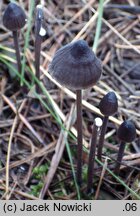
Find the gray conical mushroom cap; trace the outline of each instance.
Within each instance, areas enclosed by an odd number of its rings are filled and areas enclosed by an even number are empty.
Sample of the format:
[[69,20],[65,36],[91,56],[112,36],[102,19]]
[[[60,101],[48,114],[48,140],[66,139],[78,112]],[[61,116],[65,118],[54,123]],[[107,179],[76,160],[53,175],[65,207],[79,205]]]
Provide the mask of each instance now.
[[124,142],[131,142],[135,139],[136,135],[136,130],[135,126],[131,121],[127,120],[125,120],[120,126],[117,133],[119,139]]
[[59,82],[60,84],[69,88],[75,90],[85,89],[94,85],[99,79],[101,75],[102,69],[100,60],[96,57],[92,50],[89,47],[86,41],[82,40],[77,41],[69,44],[63,47],[57,51],[50,65],[49,66],[49,71],[53,78]]
[[106,116],[110,116],[116,113],[118,108],[118,101],[115,93],[113,92],[108,92],[101,100],[99,106],[99,108],[102,114]]
[[26,16],[22,8],[16,4],[11,2],[12,3],[9,3],[7,7],[3,16],[3,23],[6,28],[12,31],[15,31],[19,29],[23,28],[26,22]]

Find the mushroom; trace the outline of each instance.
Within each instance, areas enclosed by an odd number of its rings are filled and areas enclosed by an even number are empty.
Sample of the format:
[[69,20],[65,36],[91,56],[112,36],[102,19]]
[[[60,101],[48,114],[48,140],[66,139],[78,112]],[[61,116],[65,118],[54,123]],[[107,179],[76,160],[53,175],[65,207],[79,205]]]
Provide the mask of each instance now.
[[110,116],[116,113],[118,108],[118,103],[116,95],[114,92],[108,92],[102,99],[100,102],[99,106],[100,112],[104,115],[102,129],[101,127],[101,132],[98,145],[98,149],[97,156],[100,161],[101,159],[102,152],[104,141],[104,139],[106,131],[108,121],[109,117]]
[[88,45],[86,41],[82,40],[78,40],[78,41],[70,43],[59,49],[54,56],[52,61],[49,67],[49,71],[53,78],[56,80],[62,85],[66,87],[76,91],[77,113],[77,133],[78,131],[77,140],[78,144],[77,151],[77,181],[80,186],[82,179],[82,89],[85,89],[90,87],[94,85],[99,79],[101,75],[102,69],[100,60],[98,59]]
[[16,4],[11,2],[12,3],[9,3],[7,7],[3,16],[3,25],[9,30],[13,32],[14,43],[16,52],[17,63],[18,67],[18,71],[21,72],[21,60],[19,47],[18,36],[18,30],[19,30],[24,27],[24,26],[26,22],[26,16],[22,8]]
[[125,120],[120,126],[117,133],[119,140],[121,141],[118,153],[116,165],[114,171],[114,172],[117,176],[119,173],[121,162],[124,154],[125,144],[134,141],[134,140],[136,136],[136,130],[135,126],[131,121],[127,120]]
[[[44,29],[42,25],[44,20],[43,12],[42,7],[42,5],[37,5],[36,9],[36,13],[35,28],[35,64],[36,76],[39,81],[40,77],[40,59],[41,45],[43,38],[46,34],[46,30]],[[36,87],[36,91],[39,93],[40,90],[38,84]]]
[[100,128],[102,125],[102,119],[97,117],[94,122],[92,131],[92,135],[90,147],[89,157],[88,166],[87,182],[87,193],[91,193],[92,191],[92,187],[93,179],[94,171],[95,155],[96,149],[97,139]]

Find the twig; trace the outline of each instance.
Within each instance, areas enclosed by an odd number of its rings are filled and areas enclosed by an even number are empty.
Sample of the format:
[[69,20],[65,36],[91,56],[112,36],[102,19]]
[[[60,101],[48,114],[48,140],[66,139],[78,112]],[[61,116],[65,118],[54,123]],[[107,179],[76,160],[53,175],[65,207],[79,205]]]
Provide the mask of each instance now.
[[[46,194],[47,191],[50,185],[55,173],[60,161],[62,157],[62,155],[64,150],[67,137],[68,134],[67,131],[63,131],[63,128],[59,136],[59,137],[55,150],[55,154],[54,154],[52,159],[51,162],[50,168],[44,181],[44,185],[40,193],[39,198],[43,199]],[[72,106],[68,119],[66,119],[66,129],[69,130],[71,125],[72,115],[74,107],[75,106]]]
[[18,117],[16,114],[16,117],[15,117],[11,131],[9,140],[8,145],[7,155],[6,168],[6,199],[9,199],[8,193],[9,191],[9,170],[10,156],[12,142],[14,131],[16,127],[17,123]]
[[[49,79],[50,80],[55,84],[61,89],[68,95],[72,98],[76,100],[76,94],[71,91],[68,89],[61,86],[58,82],[54,80],[48,72],[47,72],[42,66],[41,69],[44,75],[48,77]],[[82,105],[86,107],[86,108],[94,113],[98,114],[99,116],[103,116],[97,107],[96,107],[85,100],[83,98],[82,103]],[[118,125],[119,125],[123,122],[118,119],[114,117],[110,116],[109,119],[109,120]],[[137,129],[137,134],[140,135],[140,131],[138,130]]]
[[100,189],[103,179],[104,176],[106,171],[107,166],[107,162],[108,158],[106,156],[105,160],[101,174],[101,175],[98,186],[96,192],[95,196],[95,200],[97,200],[99,196],[99,193]]
[[[44,145],[44,141],[42,139],[39,135],[38,133],[37,135],[37,133],[30,124],[21,113],[18,113],[18,115],[21,120],[32,133],[42,145]],[[1,94],[1,95],[3,99],[11,108],[16,115],[17,112],[16,107],[14,105],[5,95]]]

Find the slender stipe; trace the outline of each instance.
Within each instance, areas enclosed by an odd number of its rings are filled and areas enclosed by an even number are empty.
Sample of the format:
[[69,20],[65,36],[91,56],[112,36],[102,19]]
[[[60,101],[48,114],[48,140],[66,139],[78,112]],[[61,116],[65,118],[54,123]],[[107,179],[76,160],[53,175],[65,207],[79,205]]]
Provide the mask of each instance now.
[[117,132],[118,137],[121,142],[118,153],[116,165],[114,169],[114,173],[117,175],[119,174],[121,162],[124,154],[125,144],[134,141],[134,140],[136,136],[136,129],[134,124],[132,124],[134,123],[128,120],[125,120],[119,127],[118,131]]
[[94,53],[88,45],[86,41],[82,40],[78,40],[76,41],[68,44],[59,49],[55,54],[52,61],[49,66],[49,71],[53,78],[63,86],[64,86],[71,89],[76,91],[77,101],[77,130],[78,134],[77,141],[77,171],[76,175],[79,186],[82,182],[82,106],[81,102],[82,98],[82,89],[86,89],[96,84],[99,79],[101,75],[102,69],[101,63]]
[[19,46],[18,35],[18,31],[13,31],[14,47],[15,45],[16,55],[18,70],[18,72],[21,73],[21,59]]
[[10,2],[7,7],[3,15],[3,24],[8,30],[12,31],[13,35],[15,49],[16,51],[16,55],[18,70],[19,73],[21,73],[21,60],[19,44],[18,38],[18,34],[19,30],[20,30],[25,26],[26,20],[26,16],[24,10],[18,5],[12,2]]
[[98,146],[97,156],[99,160],[101,160],[102,152],[104,141],[106,131],[107,127],[108,119],[110,117],[106,116],[105,116],[103,120],[103,123],[100,135]]
[[101,132],[98,145],[98,151],[97,156],[99,160],[101,160],[102,152],[104,141],[106,131],[107,127],[108,120],[109,116],[110,116],[116,113],[118,108],[118,101],[116,96],[114,92],[110,91],[112,92],[108,92],[101,100],[99,106],[100,112],[104,115],[103,124],[101,131]]
[[[42,22],[44,17],[43,16],[43,11],[41,5],[38,5],[36,9],[36,13],[35,28],[35,64],[36,76],[39,81],[40,79],[40,54],[41,50],[42,36],[40,35],[40,31],[42,26]],[[38,85],[36,85],[36,90],[39,94],[40,90],[40,89]]]
[[94,125],[93,123],[92,135],[90,149],[89,158],[88,165],[87,182],[87,193],[91,193],[92,191],[93,178],[94,174],[94,168],[95,158],[96,148],[97,140],[99,129],[100,128],[102,124],[102,120],[100,118],[96,118],[95,121]]
[[78,132],[77,137],[77,181],[80,186],[82,182],[82,92],[81,90],[77,90],[76,92],[77,98],[77,134]]
[[124,154],[125,146],[125,142],[122,141],[120,145],[119,152],[118,153],[116,165],[114,171],[115,174],[118,175],[120,170],[121,162]]

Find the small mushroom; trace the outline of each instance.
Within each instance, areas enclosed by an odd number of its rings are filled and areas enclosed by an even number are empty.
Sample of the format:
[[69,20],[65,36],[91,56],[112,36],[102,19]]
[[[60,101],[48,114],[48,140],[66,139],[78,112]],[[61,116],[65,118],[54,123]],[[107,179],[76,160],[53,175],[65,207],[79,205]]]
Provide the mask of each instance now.
[[16,52],[17,63],[18,67],[18,71],[21,72],[21,60],[19,47],[18,36],[18,30],[19,30],[24,27],[24,26],[26,22],[26,16],[22,8],[16,4],[11,2],[12,3],[9,3],[7,7],[3,16],[3,25],[9,30],[13,32],[14,43]]
[[82,40],[78,40],[78,41],[70,43],[66,45],[57,51],[49,67],[49,71],[53,78],[58,81],[61,85],[66,86],[66,87],[76,91],[77,103],[77,127],[78,135],[77,140],[78,138],[77,157],[77,181],[79,185],[81,184],[82,176],[82,102],[81,104],[82,98],[82,89],[85,89],[90,87],[94,85],[99,79],[101,75],[102,69],[100,60],[96,57],[92,50],[89,47],[86,41]]
[[95,157],[96,147],[98,134],[100,130],[100,128],[102,125],[102,119],[97,117],[94,122],[92,131],[92,135],[90,147],[89,156],[88,167],[87,182],[87,193],[91,193],[92,191],[92,185],[93,181],[94,169]]
[[121,162],[124,154],[125,144],[134,141],[134,140],[136,136],[136,129],[134,124],[130,121],[129,120],[125,120],[120,126],[118,130],[117,135],[120,141],[121,141],[118,153],[116,165],[114,171],[114,172],[117,176],[119,173]]
[[104,139],[106,131],[108,120],[109,116],[110,116],[116,113],[118,108],[118,103],[116,95],[114,92],[108,92],[102,99],[100,102],[99,106],[100,112],[104,115],[102,129],[101,127],[101,132],[98,145],[98,149],[97,156],[100,161],[101,159],[102,152],[104,141]]
[[[39,81],[40,79],[40,58],[41,46],[43,38],[46,34],[46,30],[43,27],[44,18],[43,13],[42,5],[37,5],[36,9],[36,13],[35,28],[35,64],[36,76]],[[38,84],[36,87],[36,91],[39,93],[40,90]]]

